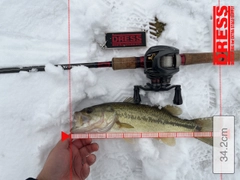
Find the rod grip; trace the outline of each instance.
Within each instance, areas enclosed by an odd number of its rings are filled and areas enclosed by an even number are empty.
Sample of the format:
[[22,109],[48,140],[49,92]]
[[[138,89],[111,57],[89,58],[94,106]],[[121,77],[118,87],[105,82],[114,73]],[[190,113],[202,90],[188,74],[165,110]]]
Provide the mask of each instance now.
[[[183,55],[185,60],[184,65],[196,64],[207,63],[212,63],[213,61],[213,53],[185,53],[182,55],[181,55],[182,57]],[[240,61],[240,51],[234,51],[234,61]]]
[[134,69],[136,68],[137,58],[135,57],[123,57],[121,58],[112,58],[112,66],[113,70],[128,69]]
[[185,58],[185,62],[184,65],[198,64],[205,63],[209,63],[213,62],[213,57],[212,53],[184,53]]

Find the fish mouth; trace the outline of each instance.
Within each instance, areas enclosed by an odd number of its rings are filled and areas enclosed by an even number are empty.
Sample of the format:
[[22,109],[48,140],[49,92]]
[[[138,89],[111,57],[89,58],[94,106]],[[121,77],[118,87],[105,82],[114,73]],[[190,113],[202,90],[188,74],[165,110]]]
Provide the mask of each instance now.
[[94,129],[102,124],[104,120],[103,115],[101,116],[100,117],[98,121],[93,123],[91,123],[91,117],[82,113],[79,113],[78,116],[74,115],[74,125],[72,129],[71,130],[72,133],[86,133],[91,131],[94,130]]
[[112,128],[116,121],[116,114],[109,118],[113,118],[113,121],[109,121],[111,122],[107,123],[104,118],[104,113],[102,113],[102,114],[97,122],[93,123],[91,123],[91,118],[88,116],[82,113],[80,113],[78,117],[78,126],[76,122],[77,120],[76,115],[74,118],[75,123],[72,129],[71,130],[72,133],[103,133],[108,131]]

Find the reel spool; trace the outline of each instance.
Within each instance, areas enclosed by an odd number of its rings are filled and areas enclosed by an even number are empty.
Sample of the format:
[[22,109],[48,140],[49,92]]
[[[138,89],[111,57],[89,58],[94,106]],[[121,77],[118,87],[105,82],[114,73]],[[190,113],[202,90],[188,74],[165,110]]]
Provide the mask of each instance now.
[[167,46],[154,46],[149,49],[145,54],[144,59],[144,72],[151,81],[151,83],[147,83],[144,87],[140,86],[134,86],[134,101],[137,105],[141,102],[141,98],[139,94],[140,89],[147,91],[156,91],[154,92],[163,91],[167,91],[173,88],[175,88],[175,93],[173,101],[174,104],[178,105],[182,104],[181,87],[180,85],[173,85],[171,86],[170,82],[173,75],[179,71],[179,67],[181,63],[181,57],[179,54],[179,50],[173,47]]

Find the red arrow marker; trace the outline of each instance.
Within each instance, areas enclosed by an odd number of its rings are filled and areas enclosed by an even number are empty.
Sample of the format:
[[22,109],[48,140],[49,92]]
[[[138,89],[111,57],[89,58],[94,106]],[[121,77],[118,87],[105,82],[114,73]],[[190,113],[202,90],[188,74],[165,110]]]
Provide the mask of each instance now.
[[68,134],[64,132],[61,132],[61,141],[65,141],[66,139],[71,138],[71,134]]

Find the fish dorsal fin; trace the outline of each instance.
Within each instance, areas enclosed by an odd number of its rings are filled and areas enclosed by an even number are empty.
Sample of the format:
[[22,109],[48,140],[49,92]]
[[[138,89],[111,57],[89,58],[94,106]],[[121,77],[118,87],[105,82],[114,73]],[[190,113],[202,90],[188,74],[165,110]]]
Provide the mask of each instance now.
[[126,123],[122,123],[119,121],[118,121],[115,123],[119,125],[119,128],[135,128],[131,125]]
[[168,105],[162,108],[167,111],[174,116],[178,116],[182,114],[182,112],[181,108],[180,108],[176,106],[172,106]]
[[175,146],[176,143],[175,138],[171,137],[173,138],[158,138],[161,139],[164,144],[171,146]]
[[123,102],[130,103],[134,103],[134,99],[131,97],[126,98]]

